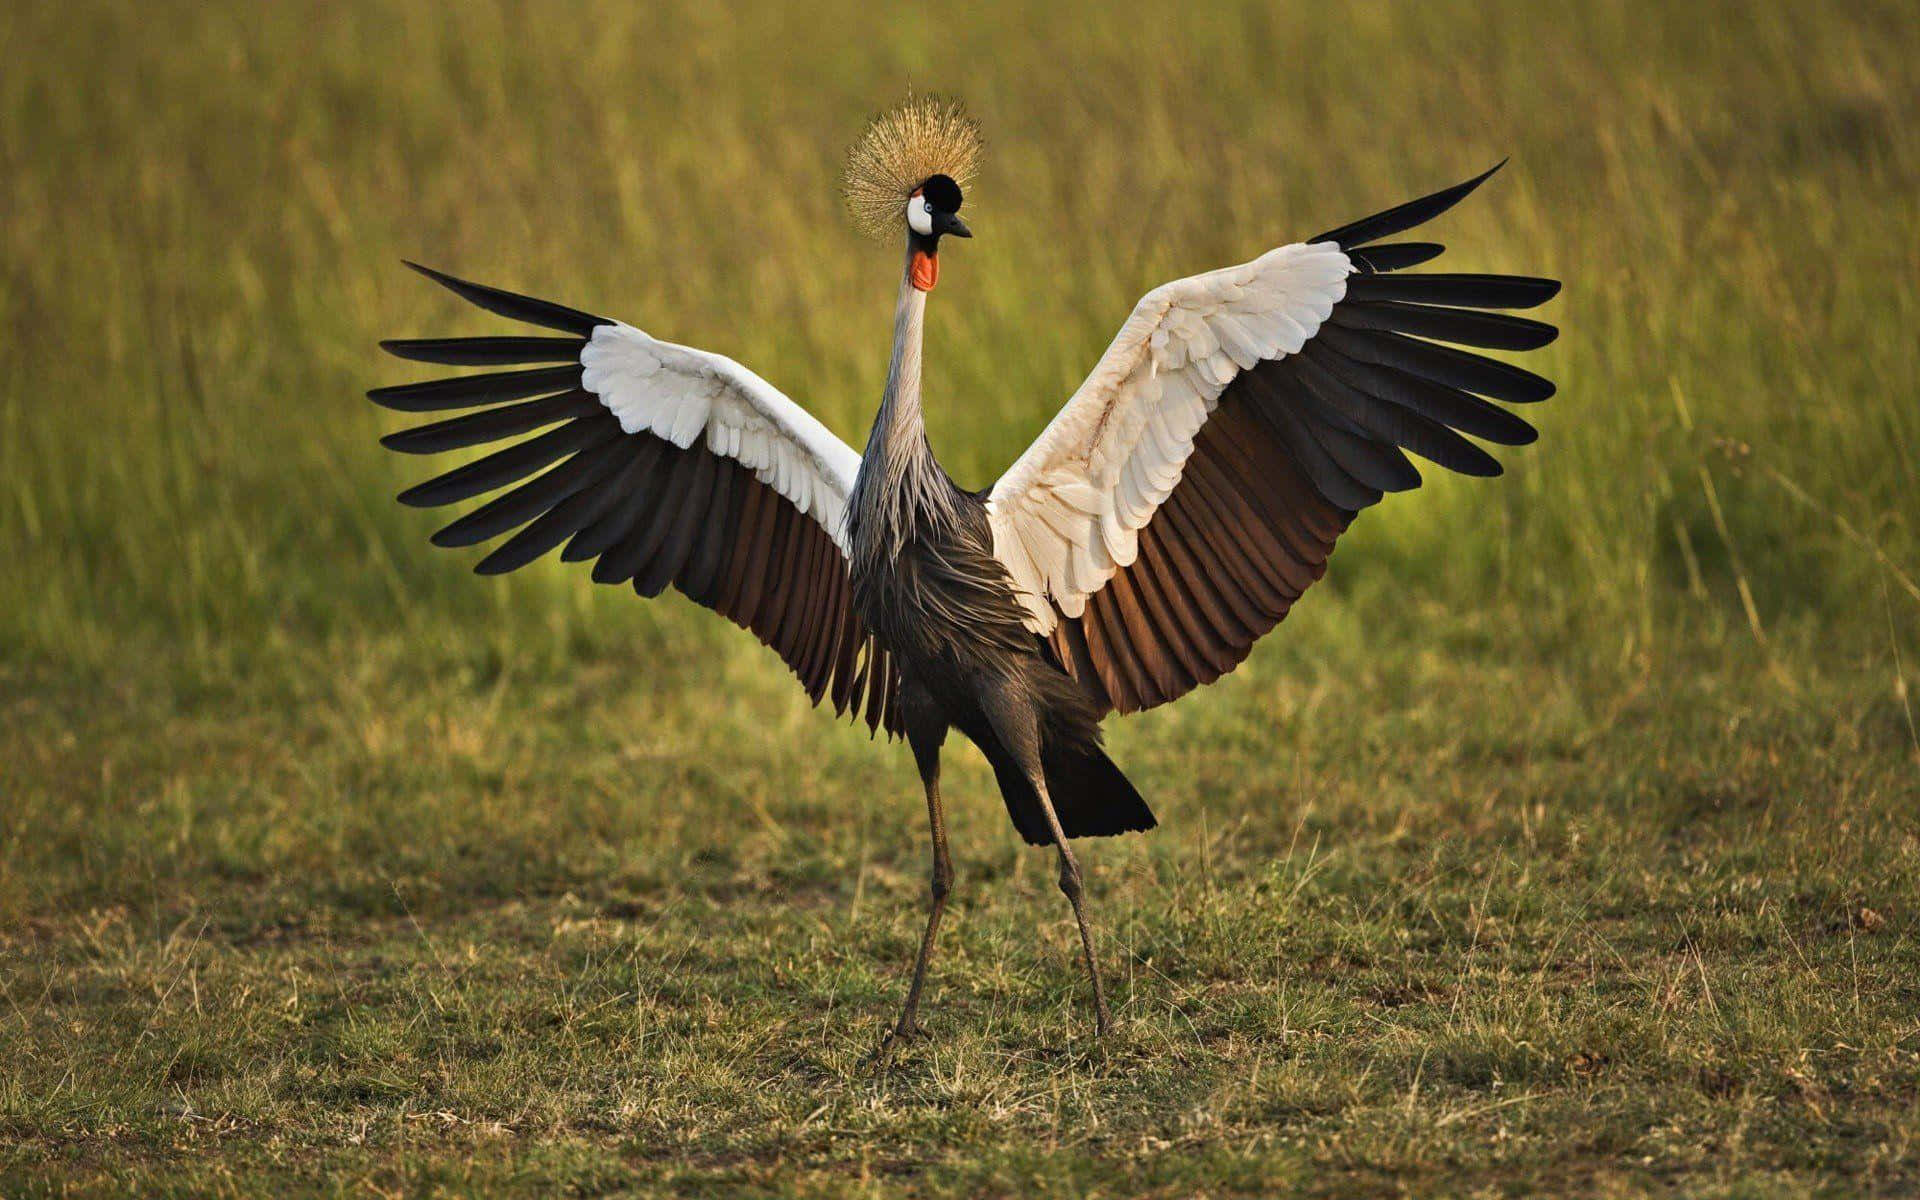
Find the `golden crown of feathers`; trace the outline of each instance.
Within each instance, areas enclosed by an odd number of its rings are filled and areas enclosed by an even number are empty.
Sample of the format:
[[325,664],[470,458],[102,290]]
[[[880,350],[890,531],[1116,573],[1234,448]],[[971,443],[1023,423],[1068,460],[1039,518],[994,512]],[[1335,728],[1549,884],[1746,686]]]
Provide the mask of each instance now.
[[965,189],[977,169],[983,145],[978,126],[958,102],[937,97],[913,97],[873,118],[859,139],[848,149],[842,193],[853,221],[865,235],[878,239],[897,234],[902,224],[905,202],[915,188],[930,176],[944,173]]

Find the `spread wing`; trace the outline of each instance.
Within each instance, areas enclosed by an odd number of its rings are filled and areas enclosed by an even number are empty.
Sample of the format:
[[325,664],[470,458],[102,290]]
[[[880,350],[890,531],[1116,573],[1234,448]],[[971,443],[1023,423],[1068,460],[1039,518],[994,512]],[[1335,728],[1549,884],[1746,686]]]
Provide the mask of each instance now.
[[482,575],[509,572],[559,547],[563,561],[591,560],[596,583],[629,583],[642,596],[656,596],[669,585],[754,633],[782,657],[816,703],[829,694],[837,712],[863,714],[870,729],[890,721],[897,675],[852,608],[844,514],[860,461],[856,453],[795,402],[729,358],[659,340],[632,326],[415,267],[480,308],[567,335],[396,340],[381,345],[401,358],[458,366],[512,366],[517,369],[374,389],[368,398],[404,413],[475,410],[389,435],[382,442],[398,452],[424,455],[530,436],[403,492],[398,499],[412,506],[446,506],[514,485],[432,535],[437,546],[468,546],[510,534],[475,566]]
[[1491,172],[1245,264],[1165,284],[1144,296],[1085,383],[992,489],[988,503],[995,550],[1022,596],[1029,629],[1048,638],[1065,667],[1109,707],[1124,713],[1165,703],[1234,669],[1324,569],[1335,542],[1358,511],[1421,481],[1406,452],[1463,474],[1497,475],[1499,462],[1463,434],[1501,445],[1524,445],[1536,437],[1532,426],[1493,402],[1542,401],[1555,390],[1549,381],[1511,365],[1437,343],[1514,350],[1542,347],[1557,335],[1553,326],[1488,310],[1532,307],[1558,293],[1553,280],[1512,276],[1393,273],[1439,256],[1443,246],[1412,242],[1376,244],[1448,210]]

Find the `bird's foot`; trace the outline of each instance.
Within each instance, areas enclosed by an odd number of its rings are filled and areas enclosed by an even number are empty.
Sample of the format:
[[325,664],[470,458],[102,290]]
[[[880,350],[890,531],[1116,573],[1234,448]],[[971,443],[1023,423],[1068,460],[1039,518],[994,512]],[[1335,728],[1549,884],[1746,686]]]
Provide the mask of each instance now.
[[1113,1034],[1114,1022],[1104,995],[1104,990],[1096,987],[1094,999],[1096,1026],[1095,1031],[1097,1037],[1106,1038]]
[[1092,991],[1093,1013],[1095,1020],[1095,1037],[1103,1039],[1108,1038],[1113,1033],[1114,1023],[1104,993],[1104,989],[1100,986],[1096,975]]
[[889,1031],[882,1040],[873,1057],[873,1062],[877,1065],[883,1065],[888,1061],[895,1050],[907,1042],[931,1039],[931,1033],[915,1019],[910,1017],[903,1017]]
[[894,1025],[886,1037],[884,1044],[895,1045],[913,1041],[930,1039],[932,1035],[916,1018],[904,1017]]

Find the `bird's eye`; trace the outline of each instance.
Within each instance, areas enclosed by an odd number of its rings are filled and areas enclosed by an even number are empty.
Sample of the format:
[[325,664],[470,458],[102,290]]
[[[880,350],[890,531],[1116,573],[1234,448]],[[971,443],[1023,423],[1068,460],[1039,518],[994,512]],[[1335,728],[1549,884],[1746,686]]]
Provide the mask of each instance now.
[[923,196],[911,197],[907,212],[908,224],[913,231],[924,236],[933,234],[933,210],[929,199]]

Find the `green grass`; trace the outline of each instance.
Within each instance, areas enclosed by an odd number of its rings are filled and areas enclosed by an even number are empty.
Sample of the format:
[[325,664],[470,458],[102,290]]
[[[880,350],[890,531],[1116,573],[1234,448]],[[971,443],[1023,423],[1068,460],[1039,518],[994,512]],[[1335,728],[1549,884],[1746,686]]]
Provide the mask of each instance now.
[[[0,770],[0,1193],[1040,1195],[1895,1195],[1920,1184],[1920,740],[1911,695],[1920,656],[1920,47],[1902,5],[1578,5],[937,7],[721,13],[699,4],[237,6],[81,3],[0,8]],[[1297,611],[1235,676],[1166,710],[1110,724],[1110,742],[1165,824],[1083,850],[1120,1029],[1097,1044],[1050,858],[1018,846],[977,756],[949,754],[960,892],[927,997],[934,1040],[870,1067],[923,921],[924,816],[907,754],[810,711],[770,653],[678,598],[645,605],[554,564],[483,582],[390,496],[421,473],[374,444],[392,426],[359,393],[409,374],[372,350],[377,337],[496,328],[397,266],[402,255],[616,316],[744,360],[857,440],[883,379],[895,257],[858,241],[835,211],[838,155],[865,115],[913,86],[962,94],[986,123],[991,156],[933,304],[927,383],[934,444],[963,483],[984,484],[1040,429],[1147,286],[1323,229],[1515,156],[1507,171],[1434,230],[1452,268],[1557,274],[1562,341],[1529,362],[1563,383],[1501,481],[1439,479],[1364,516]]]

